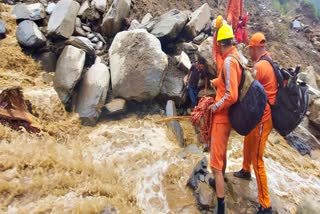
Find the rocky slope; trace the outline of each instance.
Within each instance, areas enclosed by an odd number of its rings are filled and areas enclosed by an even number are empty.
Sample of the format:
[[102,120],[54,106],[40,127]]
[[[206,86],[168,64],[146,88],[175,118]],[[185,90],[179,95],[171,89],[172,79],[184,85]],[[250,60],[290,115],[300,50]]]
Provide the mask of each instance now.
[[[207,19],[206,23],[191,18],[186,10],[197,11],[205,1],[151,1],[118,1],[112,6],[110,1],[81,1],[61,0],[64,4],[56,15],[50,15],[57,20],[52,21],[49,15],[56,13],[48,8],[51,2],[40,1],[47,6],[35,5],[39,10],[27,14],[32,24],[26,28],[20,20],[17,25],[23,33],[18,33],[15,19],[10,16],[12,8],[0,3],[0,17],[6,28],[6,38],[0,41],[0,89],[12,86],[21,86],[27,99],[33,104],[34,115],[39,119],[44,131],[37,135],[21,131],[14,131],[5,125],[0,125],[0,161],[0,212],[15,213],[26,211],[37,213],[44,212],[60,213],[64,212],[101,213],[198,213],[197,204],[191,190],[185,186],[196,163],[208,154],[202,152],[195,133],[189,122],[182,122],[185,148],[179,147],[180,143],[166,126],[156,123],[165,106],[148,101],[160,94],[159,100],[175,99],[181,101],[180,92],[186,68],[190,62],[173,56],[186,56],[192,58],[199,45],[210,64],[210,33],[207,29],[211,19],[225,9],[224,1],[218,7],[211,1],[196,13]],[[302,156],[281,137],[274,132],[270,137],[265,157],[273,206],[280,213],[294,213],[300,209],[302,213],[317,206],[318,201],[314,200],[320,187],[319,167],[320,149],[317,131],[310,128],[308,118],[297,130],[292,142],[302,141],[300,145],[310,144],[312,150],[309,155]],[[251,15],[249,29],[251,33],[260,30],[265,32],[270,43],[269,49],[272,55],[282,66],[289,67],[301,64],[303,71],[309,64],[314,67],[306,75],[314,87],[319,85],[310,80],[316,79],[319,68],[319,53],[303,32],[297,32],[289,28],[293,17],[282,16],[271,8],[269,1],[246,1],[246,9]],[[231,173],[241,167],[241,137],[233,132],[229,144],[227,178],[227,206],[230,213],[253,213],[257,205],[255,182],[244,182],[234,178]],[[127,114],[112,117],[103,115],[117,108],[119,102],[124,109],[123,98],[112,105],[113,95],[127,99]],[[310,110],[310,120],[316,128],[319,124],[319,100],[314,97]],[[120,33],[114,38],[115,31],[127,29],[134,18],[140,22],[129,26],[133,29],[144,23],[151,34],[143,30],[136,30]],[[95,124],[102,112],[102,116],[95,127],[85,127],[80,123]],[[142,20],[148,11],[155,18]],[[133,70],[140,77],[137,85],[134,80]],[[200,32],[204,32],[197,40],[189,39]],[[118,5],[130,12],[116,11]],[[143,100],[149,100],[142,105],[135,102]],[[206,185],[204,193],[213,191]],[[30,56],[42,62],[42,66],[33,60]],[[108,111],[103,108],[106,98]],[[106,30],[107,26],[113,26],[112,31]],[[66,112],[65,108],[80,113]],[[309,18],[305,17],[305,23],[311,23]],[[157,85],[154,79],[165,83]],[[38,1],[25,1],[33,4]],[[309,24],[313,30],[318,28]],[[43,69],[56,72],[49,73]]]

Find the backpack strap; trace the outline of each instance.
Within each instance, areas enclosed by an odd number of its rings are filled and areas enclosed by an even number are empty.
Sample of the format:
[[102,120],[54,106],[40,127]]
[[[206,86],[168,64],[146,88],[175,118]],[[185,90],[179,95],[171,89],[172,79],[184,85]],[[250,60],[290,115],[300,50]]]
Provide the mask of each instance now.
[[[245,80],[245,73],[244,71],[245,67],[241,61],[236,55],[231,54],[229,55],[228,56],[228,57],[232,57],[236,59],[240,66],[242,71],[241,75],[241,79],[238,90],[240,92],[242,90]],[[223,79],[225,81],[224,73],[223,70],[221,74]]]
[[276,76],[278,85],[278,88],[282,88],[283,86],[283,81],[282,83],[283,78],[279,75],[282,75],[276,70],[278,70],[275,65],[271,58],[267,56],[262,56],[259,61],[262,60],[264,60],[270,63]]

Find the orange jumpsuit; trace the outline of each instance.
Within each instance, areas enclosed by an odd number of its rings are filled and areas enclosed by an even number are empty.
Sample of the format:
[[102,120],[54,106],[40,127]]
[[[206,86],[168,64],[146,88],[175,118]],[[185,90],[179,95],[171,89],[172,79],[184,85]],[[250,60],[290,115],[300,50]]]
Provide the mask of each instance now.
[[[239,55],[235,47],[232,47],[227,53],[222,56],[224,61],[222,70],[218,77],[213,82],[213,83],[217,90],[215,101],[212,111],[213,115],[213,122],[211,134],[210,159],[210,165],[211,167],[221,171],[224,169],[226,162],[226,153],[228,140],[230,133],[231,129],[231,125],[228,114],[229,107],[237,101],[238,97],[238,87],[240,83],[241,75],[241,68],[237,60],[233,57],[229,56],[230,54],[239,56]],[[225,77],[221,76],[223,71],[224,76]]]
[[228,0],[227,9],[227,22],[231,24],[234,30],[235,28],[236,30],[239,20],[239,16],[242,16],[242,14],[243,0]]
[[[245,137],[243,151],[244,155],[243,162],[243,170],[247,172],[251,172],[251,163],[253,166],[254,170],[258,187],[258,192],[259,202],[263,208],[268,208],[271,204],[269,194],[268,192],[267,179],[263,157],[265,146],[268,139],[268,136],[273,128],[270,104],[267,104],[264,113],[263,117],[260,123]],[[277,91],[277,80],[274,72],[272,67],[269,62],[263,60],[256,62],[254,72],[256,72],[255,79],[259,81],[264,87],[268,99],[271,104],[275,103]],[[260,58],[265,55],[270,57],[266,51]]]

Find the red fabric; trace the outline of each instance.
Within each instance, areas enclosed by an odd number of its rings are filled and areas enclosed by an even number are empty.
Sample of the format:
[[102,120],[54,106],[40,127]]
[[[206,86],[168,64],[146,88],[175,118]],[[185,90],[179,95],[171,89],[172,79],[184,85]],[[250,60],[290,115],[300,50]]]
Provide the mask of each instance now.
[[235,37],[238,44],[243,43],[247,43],[248,39],[248,31],[246,26],[248,21],[248,13],[246,13],[243,17],[238,23],[237,28],[235,32]]

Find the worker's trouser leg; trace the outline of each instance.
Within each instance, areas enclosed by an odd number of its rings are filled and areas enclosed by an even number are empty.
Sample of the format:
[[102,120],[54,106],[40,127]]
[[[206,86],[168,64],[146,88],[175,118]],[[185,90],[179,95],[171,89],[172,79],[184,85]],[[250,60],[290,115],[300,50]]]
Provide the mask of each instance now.
[[225,169],[227,162],[226,164],[227,156],[226,158],[227,145],[231,130],[231,124],[229,123],[213,123],[212,128],[211,135],[210,156],[210,165],[212,169],[213,173],[215,177],[216,187],[216,191],[217,197],[221,197],[220,198],[224,197],[224,187],[223,170]]
[[268,208],[271,204],[270,199],[268,191],[267,178],[263,157],[266,142],[271,131],[273,127],[271,118],[265,122],[260,123],[245,137],[244,152],[244,157],[243,168],[246,172],[250,170],[250,162],[252,163],[256,178],[258,188],[258,192],[259,202],[263,208]]

